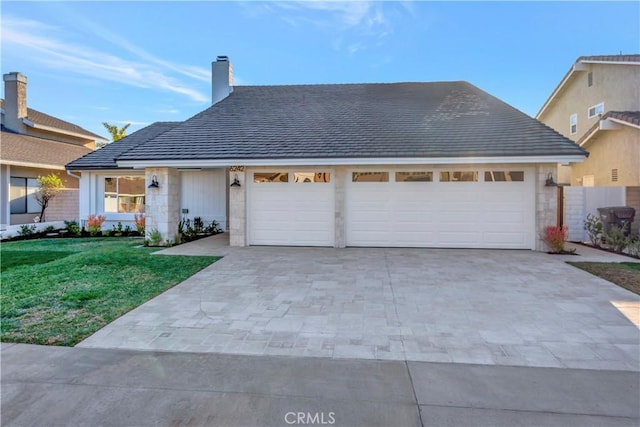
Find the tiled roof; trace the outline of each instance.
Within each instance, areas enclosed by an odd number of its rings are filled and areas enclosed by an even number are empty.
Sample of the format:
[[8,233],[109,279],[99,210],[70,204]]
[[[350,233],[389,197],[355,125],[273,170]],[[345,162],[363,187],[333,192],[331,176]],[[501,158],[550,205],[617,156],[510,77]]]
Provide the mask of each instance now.
[[14,133],[3,129],[1,133],[0,156],[0,161],[9,163],[13,162],[26,163],[63,167],[67,163],[92,151],[83,146]]
[[[83,135],[92,140],[107,140],[102,136],[98,135],[72,123],[60,119],[30,108],[27,108],[27,119],[36,124],[56,128],[67,132],[71,132]],[[4,109],[4,100],[0,99],[0,107]]]
[[640,111],[609,111],[600,117],[600,118],[577,142],[578,145],[582,145],[593,136],[600,126],[600,121],[609,118],[619,120],[636,126],[640,126]]
[[73,170],[88,169],[101,169],[116,168],[115,158],[137,146],[171,129],[181,122],[156,122],[125,137],[117,141],[111,143],[72,162],[67,165],[67,169]]
[[615,111],[609,111],[602,117],[603,119],[608,118],[616,119],[622,121],[638,126],[640,126],[640,111],[621,111],[623,112]]
[[584,155],[585,151],[557,132],[467,82],[262,86],[240,86],[227,98],[168,131],[122,154],[118,160],[251,159],[430,157],[526,156],[553,155]]
[[586,61],[591,61],[614,62],[640,62],[640,54],[628,54],[624,55],[620,54],[621,55],[604,55],[584,56],[580,56],[575,62]]

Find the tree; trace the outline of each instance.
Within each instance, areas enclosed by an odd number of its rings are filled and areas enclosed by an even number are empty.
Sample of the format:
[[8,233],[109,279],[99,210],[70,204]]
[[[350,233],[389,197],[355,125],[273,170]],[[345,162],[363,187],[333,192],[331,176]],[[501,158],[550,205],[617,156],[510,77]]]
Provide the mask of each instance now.
[[107,130],[111,136],[113,142],[117,141],[121,139],[126,136],[126,131],[131,124],[129,123],[120,128],[116,125],[113,125],[107,122],[102,122],[103,125]]
[[50,201],[61,191],[64,186],[62,180],[57,174],[52,173],[45,176],[40,176],[37,178],[38,184],[38,188],[34,194],[35,199],[41,207],[40,222],[45,222],[45,211]]

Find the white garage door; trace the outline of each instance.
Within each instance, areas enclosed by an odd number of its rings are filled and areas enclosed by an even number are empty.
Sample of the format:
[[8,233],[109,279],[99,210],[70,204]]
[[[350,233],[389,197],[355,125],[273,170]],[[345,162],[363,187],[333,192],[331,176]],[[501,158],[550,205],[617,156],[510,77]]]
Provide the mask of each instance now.
[[466,169],[460,168],[399,170],[379,169],[351,171],[346,178],[346,242],[348,246],[443,247],[472,248],[516,248],[531,249],[533,245],[534,215],[534,174],[531,168],[516,167],[512,168],[484,168]]
[[334,246],[334,188],[333,177],[330,171],[302,170],[265,171],[257,171],[249,173],[249,196],[248,200],[249,218],[249,245],[329,246]]

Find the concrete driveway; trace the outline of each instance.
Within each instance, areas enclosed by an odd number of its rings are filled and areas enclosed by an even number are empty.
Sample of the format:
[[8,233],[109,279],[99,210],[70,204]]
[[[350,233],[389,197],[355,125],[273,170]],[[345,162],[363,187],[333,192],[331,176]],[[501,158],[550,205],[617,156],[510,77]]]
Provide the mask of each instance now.
[[[640,371],[640,331],[630,320],[640,309],[640,297],[566,264],[567,258],[526,251],[409,249],[355,249],[250,247],[226,250],[226,257],[177,286],[118,319],[81,343],[80,347],[158,350],[258,355],[271,355],[467,363],[476,364],[623,370]],[[569,257],[578,261],[585,257]]]

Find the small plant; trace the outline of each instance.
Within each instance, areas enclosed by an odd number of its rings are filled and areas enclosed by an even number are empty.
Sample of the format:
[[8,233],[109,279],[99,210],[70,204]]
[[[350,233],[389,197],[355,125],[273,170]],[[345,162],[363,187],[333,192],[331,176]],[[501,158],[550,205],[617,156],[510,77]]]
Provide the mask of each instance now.
[[111,235],[114,236],[121,237],[123,234],[123,226],[121,222],[118,222],[117,225],[118,226],[114,225],[112,227]]
[[558,226],[547,226],[545,229],[543,239],[544,243],[550,248],[550,253],[556,253],[556,254],[565,252],[564,245],[567,239],[568,231],[565,225],[562,227]]
[[162,241],[162,235],[157,228],[155,228],[150,231],[149,238],[149,245],[152,246],[160,246],[160,245]]
[[204,230],[204,223],[201,217],[195,217],[193,223],[193,227],[196,234],[202,233]]
[[584,222],[584,229],[588,232],[589,239],[593,246],[600,247],[602,241],[603,233],[603,226],[602,222],[599,217],[588,213],[587,218]]
[[48,225],[50,226],[46,226],[44,230],[47,233],[51,233],[57,230],[56,229],[53,225]]
[[91,236],[98,236],[101,234],[102,226],[107,217],[101,215],[95,216],[97,215],[89,215],[87,220],[87,224],[88,230]]
[[215,220],[213,220],[205,229],[205,233],[210,234],[218,234],[222,232],[222,231],[219,227],[219,223]]
[[136,213],[134,219],[135,226],[137,231],[140,235],[144,235],[145,231],[145,223],[146,223],[144,214],[140,214]]
[[19,230],[18,231],[19,235],[24,237],[29,236],[33,234],[37,228],[35,224],[33,225],[23,224],[25,225],[21,225]]
[[632,256],[638,258],[640,258],[640,235],[635,234],[630,240],[629,240],[627,248],[628,253]]
[[81,229],[77,222],[75,221],[64,221],[66,229],[67,229],[69,234],[73,236],[79,236],[81,233]]
[[130,226],[128,225],[127,224],[124,228],[123,233],[124,236],[129,236],[131,234],[132,230]]
[[625,235],[624,230],[618,227],[612,225],[608,228],[610,229],[604,233],[604,240],[606,245],[616,253],[622,253],[627,246],[628,246],[630,242],[630,238]]
[[170,239],[166,239],[165,241],[165,245],[166,247],[170,247],[173,246],[173,241]]

